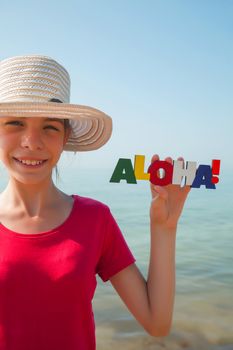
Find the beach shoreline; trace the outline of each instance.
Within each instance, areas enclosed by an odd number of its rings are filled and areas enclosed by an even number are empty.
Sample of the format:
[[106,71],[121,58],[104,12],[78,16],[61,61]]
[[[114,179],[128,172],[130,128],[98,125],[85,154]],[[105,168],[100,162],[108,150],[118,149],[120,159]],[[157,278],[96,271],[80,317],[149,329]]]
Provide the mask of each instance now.
[[128,328],[123,335],[122,330],[123,325],[118,325],[118,331],[116,322],[108,324],[106,323],[98,324],[96,327],[96,340],[97,350],[119,350],[119,348],[126,350],[178,350],[182,349],[193,350],[233,350],[233,336],[228,338],[219,338],[214,341],[207,338],[203,332],[195,330],[178,328],[174,326],[168,336],[164,337],[153,337],[142,330],[132,331],[134,320],[131,328],[128,322]]
[[232,310],[230,306],[232,299],[229,293],[224,292],[219,300],[220,293],[217,291],[213,292],[201,293],[202,299],[198,293],[194,294],[183,295],[178,293],[175,300],[173,322],[169,335],[165,337],[153,337],[148,334],[129,312],[121,300],[112,293],[109,285],[106,294],[103,294],[103,289],[98,289],[94,302],[96,333],[96,338],[97,350],[119,350],[119,348],[126,350],[178,350],[182,349],[195,350],[233,350],[232,317]]

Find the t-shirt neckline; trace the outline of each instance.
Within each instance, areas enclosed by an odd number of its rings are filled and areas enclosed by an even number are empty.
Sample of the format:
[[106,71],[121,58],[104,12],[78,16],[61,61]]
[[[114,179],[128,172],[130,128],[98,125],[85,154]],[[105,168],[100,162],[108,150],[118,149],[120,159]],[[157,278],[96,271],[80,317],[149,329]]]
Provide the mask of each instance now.
[[0,222],[0,231],[2,231],[11,237],[16,237],[20,238],[29,239],[33,238],[34,239],[43,237],[48,236],[52,234],[62,230],[69,222],[71,220],[74,213],[76,201],[76,195],[72,194],[71,196],[73,199],[73,206],[69,215],[64,222],[59,225],[48,231],[38,232],[40,233],[29,234],[21,233],[14,231],[11,230],[5,226]]

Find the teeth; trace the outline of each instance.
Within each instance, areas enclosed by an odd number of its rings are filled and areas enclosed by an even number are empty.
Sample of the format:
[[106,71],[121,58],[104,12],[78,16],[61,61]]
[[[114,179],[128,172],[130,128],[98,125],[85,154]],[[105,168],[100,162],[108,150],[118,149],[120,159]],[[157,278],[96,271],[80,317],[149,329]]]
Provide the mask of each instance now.
[[18,160],[22,163],[28,165],[37,165],[42,163],[44,161],[29,160]]

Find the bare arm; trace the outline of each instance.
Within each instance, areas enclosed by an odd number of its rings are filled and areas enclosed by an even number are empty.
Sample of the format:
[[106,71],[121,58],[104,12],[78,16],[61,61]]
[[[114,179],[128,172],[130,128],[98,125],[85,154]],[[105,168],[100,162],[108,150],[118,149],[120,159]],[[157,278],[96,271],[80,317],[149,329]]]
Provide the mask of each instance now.
[[[147,282],[135,263],[113,276],[110,280],[113,286],[127,307],[137,320],[150,335],[155,336],[164,336],[168,334],[171,328],[175,293],[175,254],[177,223],[182,211],[185,200],[190,189],[188,186],[181,188],[179,186],[169,185],[164,188],[154,188],[151,184],[152,200],[150,215],[151,222],[150,229],[151,239],[150,254]],[[167,161],[172,161],[171,158],[166,158]],[[159,156],[153,156],[152,161],[157,157]]]
[[168,232],[158,231],[151,231],[151,246],[150,261],[148,273],[147,285],[150,304],[150,316],[151,320],[152,334],[156,336],[164,336],[168,334],[171,328],[173,312],[175,291],[175,255],[176,233],[174,230]]
[[150,335],[155,336],[164,336],[168,334],[171,326],[174,302],[175,284],[175,241],[173,232],[165,236],[163,233],[151,232],[151,251],[147,282],[135,263],[131,265],[113,276],[110,280],[113,286],[129,310],[135,318]]

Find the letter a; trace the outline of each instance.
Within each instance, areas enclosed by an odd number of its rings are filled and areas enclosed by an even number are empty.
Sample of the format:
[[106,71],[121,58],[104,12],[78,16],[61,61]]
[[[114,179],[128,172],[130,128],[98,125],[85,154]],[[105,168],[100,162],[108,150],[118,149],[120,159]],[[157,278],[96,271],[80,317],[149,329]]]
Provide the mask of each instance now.
[[200,188],[201,185],[205,185],[207,189],[216,189],[216,186],[211,182],[212,176],[212,171],[210,166],[208,165],[200,165],[197,170],[195,179],[194,180],[191,186],[193,188]]
[[115,168],[111,178],[110,181],[111,182],[118,183],[122,180],[126,180],[127,183],[136,184],[137,184],[137,182],[135,176],[134,171],[131,160],[130,159],[126,159],[120,158]]

